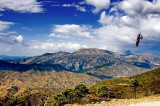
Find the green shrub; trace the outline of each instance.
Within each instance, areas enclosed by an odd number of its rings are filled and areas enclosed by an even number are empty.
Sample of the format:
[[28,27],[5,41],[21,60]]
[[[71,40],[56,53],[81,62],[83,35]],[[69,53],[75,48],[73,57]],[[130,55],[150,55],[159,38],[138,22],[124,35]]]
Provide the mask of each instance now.
[[1,100],[0,102],[0,106],[3,106],[3,104]]
[[104,86],[99,87],[96,93],[98,95],[96,96],[103,97],[109,97],[108,87],[107,89],[107,87],[103,85]]
[[7,101],[8,102],[3,105],[5,106],[26,106],[26,103],[24,101],[17,98],[12,100],[11,99]]

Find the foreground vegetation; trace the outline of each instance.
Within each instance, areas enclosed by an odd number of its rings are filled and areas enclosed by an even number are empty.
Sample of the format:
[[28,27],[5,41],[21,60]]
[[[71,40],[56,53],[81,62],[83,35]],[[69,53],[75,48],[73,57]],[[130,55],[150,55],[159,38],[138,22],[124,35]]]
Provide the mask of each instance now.
[[90,90],[83,84],[79,84],[81,85],[77,85],[74,89],[67,89],[65,90],[61,93],[53,96],[53,99],[48,102],[47,105],[50,106],[60,106],[65,104],[69,104],[70,102],[70,104],[75,103],[81,103],[82,101],[81,99],[87,95],[88,94],[90,93],[88,91]]
[[[141,98],[147,96],[153,95],[155,94],[159,94],[160,92],[160,68],[158,68],[151,71],[141,74],[136,75],[129,77],[125,77],[113,79],[105,80],[98,83],[91,87],[89,90],[91,93],[96,94],[97,90],[100,86],[104,86],[108,87],[109,91],[111,92],[110,95],[111,98],[129,98],[127,99],[134,98]],[[134,81],[136,81],[135,84],[134,86]],[[135,94],[136,91],[136,96]]]
[[136,75],[129,77],[124,77],[113,79],[105,80],[98,83],[88,89],[85,85],[82,84],[78,85],[73,89],[67,89],[63,91],[63,92],[57,95],[53,96],[52,100],[51,100],[46,104],[49,106],[54,106],[52,105],[60,106],[66,104],[70,104],[77,103],[82,104],[96,102],[104,101],[102,100],[108,101],[114,98],[119,99],[131,99],[147,97],[153,95],[160,94],[160,68],[158,68],[153,70],[142,74]]
[[26,102],[20,99],[16,98],[15,99],[11,98],[6,98],[5,101],[1,102],[3,101],[0,101],[0,106],[31,106],[30,102],[26,103]]
[[[44,102],[43,103],[43,105],[52,106],[62,106],[66,104],[72,104],[76,103],[81,104],[88,104],[94,102],[109,101],[116,98],[117,99],[131,99],[147,97],[154,95],[160,94],[160,68],[158,68],[153,70],[142,74],[136,75],[129,77],[124,77],[113,79],[105,80],[98,83],[89,88],[85,87],[87,86],[83,84],[76,85],[74,89],[66,89],[62,92],[56,95],[49,97],[45,94],[47,94],[47,92],[44,92],[39,95],[40,93],[35,93],[33,97],[33,95],[25,96],[23,96],[19,98],[6,98],[2,101],[0,101],[0,106],[12,106],[16,105],[21,106],[29,106],[33,103],[30,103],[30,101],[26,101],[27,98],[30,98],[35,99],[39,97],[43,97],[39,100]],[[51,99],[46,99],[49,98]],[[40,100],[43,99],[45,100]]]

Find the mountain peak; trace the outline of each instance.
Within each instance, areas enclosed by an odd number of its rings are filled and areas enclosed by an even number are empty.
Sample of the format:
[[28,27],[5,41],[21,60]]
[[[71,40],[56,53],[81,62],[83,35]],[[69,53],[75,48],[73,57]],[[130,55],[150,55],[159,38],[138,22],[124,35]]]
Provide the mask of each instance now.
[[69,54],[69,52],[59,51],[60,52],[52,53],[46,53],[41,56],[45,56],[54,55],[60,54],[64,55],[65,54]]
[[129,50],[128,50],[124,52],[125,54],[125,55],[129,56],[130,55],[134,55],[134,53],[133,53]]
[[75,52],[74,53],[74,54],[85,55],[97,55],[98,54],[99,55],[104,54],[108,54],[106,53],[111,54],[112,52],[105,50],[94,48],[82,48],[80,49]]
[[55,54],[56,53],[46,53],[41,56],[47,56]]

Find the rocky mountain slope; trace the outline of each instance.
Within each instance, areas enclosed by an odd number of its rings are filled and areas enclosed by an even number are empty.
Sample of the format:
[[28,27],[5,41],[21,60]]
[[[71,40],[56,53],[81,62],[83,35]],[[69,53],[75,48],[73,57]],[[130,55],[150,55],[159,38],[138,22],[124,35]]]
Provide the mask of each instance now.
[[25,64],[30,64],[34,63],[41,64],[60,64],[70,70],[75,71],[82,71],[84,69],[89,68],[100,65],[108,63],[113,61],[116,60],[116,54],[115,54],[112,52],[106,50],[94,49],[81,49],[73,53],[63,52],[51,53],[47,53],[40,56],[36,56],[32,57],[22,60],[18,61],[18,63]]
[[129,62],[137,62],[148,63],[154,65],[159,65],[160,63],[159,59],[160,61],[160,57],[152,54],[147,54],[137,55],[133,53],[130,51],[126,51],[125,53],[121,54],[120,53],[120,58]]
[[72,53],[65,52],[49,53],[44,54],[39,56],[30,57],[30,58],[13,61],[11,61],[12,63],[29,64],[35,64],[33,63],[40,64],[59,64],[69,70],[75,72],[82,73],[86,73],[100,78],[103,79],[115,77],[124,76],[129,76],[145,72],[149,70],[160,66],[160,57],[154,55],[148,54],[141,55],[137,55],[129,51],[124,52],[126,53],[120,54],[116,53],[106,50],[99,49],[95,49],[89,48],[91,49],[81,49],[76,51]]

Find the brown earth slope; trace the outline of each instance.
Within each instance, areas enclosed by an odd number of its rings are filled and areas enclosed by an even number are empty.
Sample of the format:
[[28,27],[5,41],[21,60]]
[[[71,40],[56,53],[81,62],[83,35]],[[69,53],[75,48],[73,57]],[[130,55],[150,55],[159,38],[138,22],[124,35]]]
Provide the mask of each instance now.
[[82,83],[88,86],[88,87],[91,86],[97,82],[101,81],[99,80],[101,79],[95,78],[95,77],[84,74],[76,73],[65,71],[63,71],[57,72],[53,70],[51,71],[35,71],[31,70],[22,73],[13,71],[0,71],[0,84],[3,86],[17,86],[21,87],[38,88],[55,88],[59,90],[59,92],[64,89],[69,88],[75,87],[75,85]]

